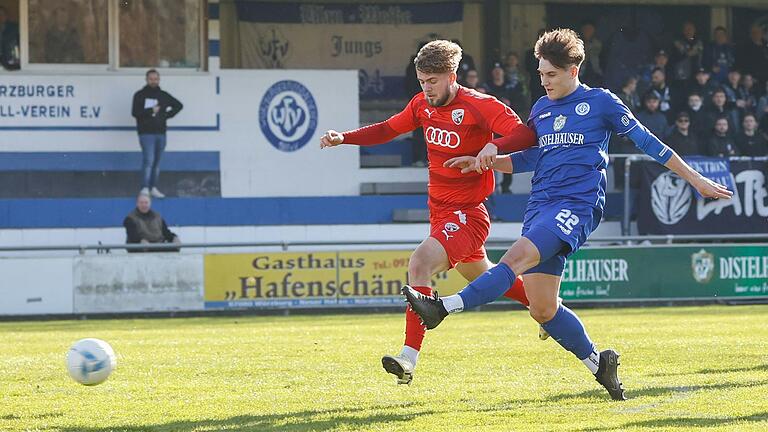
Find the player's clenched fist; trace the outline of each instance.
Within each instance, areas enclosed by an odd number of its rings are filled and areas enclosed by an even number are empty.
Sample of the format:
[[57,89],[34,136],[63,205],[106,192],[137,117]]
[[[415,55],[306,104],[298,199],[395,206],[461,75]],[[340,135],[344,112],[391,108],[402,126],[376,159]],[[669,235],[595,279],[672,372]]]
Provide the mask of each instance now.
[[343,143],[344,139],[344,135],[341,133],[334,130],[329,130],[320,138],[320,148],[331,147],[336,146]]

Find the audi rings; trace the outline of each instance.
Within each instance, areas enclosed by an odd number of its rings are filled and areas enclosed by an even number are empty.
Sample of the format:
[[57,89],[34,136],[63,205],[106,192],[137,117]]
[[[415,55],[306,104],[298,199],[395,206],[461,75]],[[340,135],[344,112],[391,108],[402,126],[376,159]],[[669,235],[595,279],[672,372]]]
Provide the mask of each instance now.
[[425,131],[425,141],[430,144],[453,149],[459,147],[461,140],[459,134],[454,131],[448,131],[430,126]]

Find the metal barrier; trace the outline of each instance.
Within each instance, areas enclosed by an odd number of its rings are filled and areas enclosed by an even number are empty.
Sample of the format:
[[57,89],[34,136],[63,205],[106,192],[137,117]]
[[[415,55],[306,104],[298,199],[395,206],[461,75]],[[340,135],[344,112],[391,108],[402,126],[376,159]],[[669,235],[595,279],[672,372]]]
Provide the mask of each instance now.
[[[422,242],[415,240],[355,241],[346,241],[292,241],[270,242],[226,242],[177,244],[173,243],[149,244],[112,244],[78,245],[22,246],[0,246],[0,252],[17,252],[76,251],[82,255],[91,250],[124,250],[154,252],[173,251],[180,249],[250,248],[280,247],[283,251],[304,247],[372,246],[398,246],[412,248]],[[760,234],[724,234],[702,235],[664,235],[591,237],[587,244],[594,244],[631,246],[641,243],[657,243],[666,244],[698,242],[746,241],[754,243],[768,242],[768,233]],[[485,243],[487,248],[507,248],[520,237],[492,238]]]

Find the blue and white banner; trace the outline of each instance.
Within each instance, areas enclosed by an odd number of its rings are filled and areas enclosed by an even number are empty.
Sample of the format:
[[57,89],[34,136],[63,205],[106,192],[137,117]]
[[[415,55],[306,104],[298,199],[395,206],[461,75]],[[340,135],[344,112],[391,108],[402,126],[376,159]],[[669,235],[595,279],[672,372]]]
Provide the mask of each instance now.
[[695,168],[713,180],[726,184],[734,193],[733,199],[725,200],[703,199],[685,181],[672,172],[654,162],[640,162],[641,178],[640,189],[636,203],[638,228],[639,234],[721,234],[744,233],[768,233],[768,191],[766,187],[766,173],[768,173],[768,161],[733,161],[727,167],[714,158],[711,158],[712,164],[698,164]]
[[239,22],[240,67],[274,69],[359,69],[360,96],[364,98],[391,98],[404,96],[403,79],[407,64],[421,43],[437,38],[460,39],[462,35],[463,6],[462,2],[417,3],[397,4],[375,3],[357,4],[262,2],[238,1],[236,5]]
[[[687,156],[683,158],[690,166],[705,177],[720,184],[724,185],[730,190],[734,190],[735,187],[731,173],[730,165],[730,161],[725,158],[700,156]],[[692,188],[694,193],[697,198],[701,198],[701,195],[696,190]]]
[[[107,74],[90,76],[64,75],[14,75],[5,76],[0,85],[0,131],[57,131],[126,131],[135,132],[136,124],[131,114],[132,95],[146,84],[143,75],[116,76]],[[216,83],[211,76],[202,75],[162,76],[161,86],[184,104],[195,108],[182,110],[177,117],[167,123],[171,130],[208,131],[219,130],[215,103],[217,94]]]
[[[358,147],[346,146],[320,151],[319,136],[328,129],[345,130],[359,127],[359,102],[356,70],[250,70],[228,69],[215,73],[175,74],[170,72],[161,76],[161,86],[184,104],[184,109],[168,122],[168,136],[164,166],[188,167],[179,171],[220,171],[220,192],[223,197],[319,196],[359,195],[361,182],[374,181],[360,168]],[[0,84],[0,152],[3,159],[0,170],[91,171],[132,171],[140,168],[141,150],[131,109],[133,94],[145,85],[143,74],[65,75],[9,75]]]

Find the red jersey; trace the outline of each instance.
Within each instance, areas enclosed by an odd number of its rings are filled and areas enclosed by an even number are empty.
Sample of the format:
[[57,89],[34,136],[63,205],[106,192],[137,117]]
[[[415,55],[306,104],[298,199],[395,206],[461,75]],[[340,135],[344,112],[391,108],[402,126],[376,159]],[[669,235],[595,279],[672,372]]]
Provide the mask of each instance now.
[[[398,135],[412,131],[419,127],[423,128],[429,163],[429,178],[428,191],[430,208],[462,208],[475,206],[481,203],[493,192],[495,185],[493,172],[461,174],[459,169],[443,167],[444,161],[457,156],[476,156],[488,142],[494,142],[503,154],[524,149],[536,144],[535,133],[526,127],[515,112],[492,96],[459,86],[456,96],[448,105],[439,107],[429,106],[422,91],[414,96],[404,109],[384,122],[344,133],[344,142],[365,145],[375,143],[370,141],[386,142]],[[503,135],[506,139],[493,139],[493,133]]]

